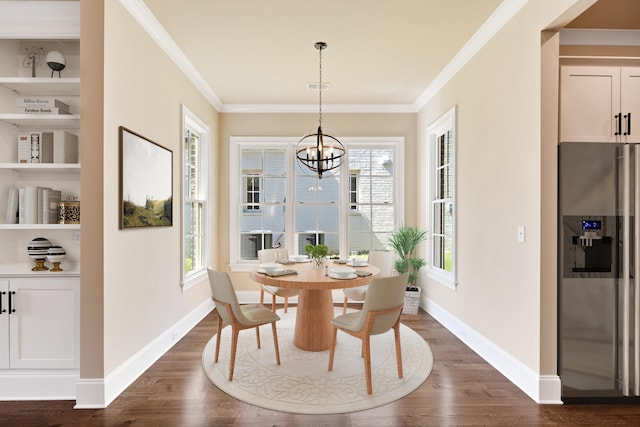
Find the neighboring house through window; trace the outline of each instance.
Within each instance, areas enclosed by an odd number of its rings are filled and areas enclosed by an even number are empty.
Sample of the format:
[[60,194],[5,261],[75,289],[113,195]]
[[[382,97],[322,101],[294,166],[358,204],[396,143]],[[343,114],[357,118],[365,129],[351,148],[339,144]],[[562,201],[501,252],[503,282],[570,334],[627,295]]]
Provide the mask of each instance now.
[[455,219],[455,176],[456,108],[454,107],[445,114],[428,128],[428,134],[431,174],[430,175],[431,225],[430,231],[432,244],[430,254],[429,275],[446,286],[455,289],[456,284]]
[[337,174],[325,176],[321,179],[298,164],[295,159],[295,147],[298,140],[294,138],[254,137],[232,137],[230,155],[230,180],[232,184],[230,210],[230,235],[238,238],[230,238],[230,261],[232,269],[243,270],[256,263],[258,249],[273,247],[286,247],[290,254],[305,254],[304,247],[307,243],[328,245],[331,255],[345,257],[351,249],[366,255],[371,249],[387,249],[387,239],[402,217],[402,175],[394,165],[402,162],[404,138],[348,138],[342,140],[348,154]]
[[182,230],[183,238],[182,257],[183,263],[182,270],[183,274],[182,281],[183,290],[187,289],[196,283],[206,272],[208,261],[209,236],[208,231],[208,173],[209,128],[183,105],[183,186],[183,219]]

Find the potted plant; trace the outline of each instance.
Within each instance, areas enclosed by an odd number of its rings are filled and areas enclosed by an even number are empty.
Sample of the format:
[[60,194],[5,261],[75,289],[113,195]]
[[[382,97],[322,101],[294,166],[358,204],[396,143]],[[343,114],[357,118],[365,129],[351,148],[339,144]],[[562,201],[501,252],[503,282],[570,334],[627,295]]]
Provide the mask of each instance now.
[[417,314],[420,295],[420,288],[416,286],[419,270],[426,265],[426,261],[415,254],[417,246],[427,238],[427,231],[414,226],[408,226],[402,225],[396,231],[392,233],[389,239],[389,243],[394,249],[398,257],[394,264],[395,270],[401,274],[409,272],[408,282],[405,294],[405,307],[403,312],[410,314]]
[[308,244],[304,248],[309,255],[311,259],[314,264],[314,269],[322,269],[323,265],[324,265],[324,261],[329,252],[328,246],[321,244],[316,245]]

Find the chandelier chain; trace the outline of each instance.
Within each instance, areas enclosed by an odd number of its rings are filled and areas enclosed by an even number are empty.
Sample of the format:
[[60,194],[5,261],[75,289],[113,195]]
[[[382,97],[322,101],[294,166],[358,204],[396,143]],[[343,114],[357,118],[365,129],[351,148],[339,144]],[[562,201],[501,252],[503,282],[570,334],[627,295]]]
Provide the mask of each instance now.
[[321,128],[322,124],[322,52],[323,48],[321,47],[317,50],[319,50],[319,125]]

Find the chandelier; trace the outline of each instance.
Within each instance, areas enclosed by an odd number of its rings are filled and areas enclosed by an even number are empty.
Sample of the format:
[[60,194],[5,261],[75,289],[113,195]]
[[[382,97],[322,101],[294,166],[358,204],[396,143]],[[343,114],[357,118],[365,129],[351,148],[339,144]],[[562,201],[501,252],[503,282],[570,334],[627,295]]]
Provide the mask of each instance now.
[[336,137],[331,135],[322,129],[322,52],[328,45],[323,42],[316,42],[315,47],[319,52],[319,124],[316,131],[311,131],[304,135],[298,142],[296,149],[296,157],[301,166],[306,167],[321,179],[324,174],[338,169],[345,154],[345,149],[341,142]]

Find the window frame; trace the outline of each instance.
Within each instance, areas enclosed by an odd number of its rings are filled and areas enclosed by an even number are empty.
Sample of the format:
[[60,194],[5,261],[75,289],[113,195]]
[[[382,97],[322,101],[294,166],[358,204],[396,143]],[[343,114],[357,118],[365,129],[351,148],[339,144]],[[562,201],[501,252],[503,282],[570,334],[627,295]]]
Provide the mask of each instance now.
[[[299,138],[294,137],[231,137],[230,138],[229,160],[230,158],[229,177],[230,188],[229,199],[229,264],[232,271],[250,271],[258,261],[240,259],[239,239],[231,237],[240,234],[239,229],[238,207],[241,188],[239,178],[241,174],[240,155],[242,149],[286,149],[287,160],[286,165],[286,211],[284,247],[291,248],[295,247],[296,233],[286,230],[295,230],[295,151]],[[345,158],[345,162],[338,172],[340,179],[340,188],[339,225],[340,233],[339,251],[346,257],[348,245],[348,230],[349,216],[359,213],[350,209],[349,196],[349,186],[344,184],[349,178],[348,162]],[[397,164],[404,165],[404,137],[347,137],[340,140],[347,147],[355,148],[359,146],[369,148],[383,146],[393,146],[395,153]],[[403,168],[397,168],[394,175],[396,188],[395,219],[396,224],[400,224],[404,215],[404,177]]]
[[[184,105],[182,105],[181,160],[181,190],[182,194],[181,213],[182,218],[181,225],[181,286],[183,292],[194,286],[206,277],[210,256],[209,248],[211,239],[210,230],[209,181],[209,155],[211,136],[210,128]],[[200,244],[201,268],[186,272],[186,249],[187,245],[186,222],[186,203],[202,203],[202,236]],[[186,176],[186,165],[187,159],[184,158],[184,151],[185,137],[187,131],[198,135],[200,148],[197,168],[199,175],[198,198],[194,199],[188,198],[188,194],[185,194]]]
[[[429,126],[427,132],[429,174],[428,178],[429,184],[429,206],[427,210],[429,214],[429,242],[427,276],[446,287],[453,290],[457,289],[457,251],[456,238],[457,232],[457,193],[456,189],[457,179],[456,168],[457,146],[457,106],[454,106]],[[440,199],[437,186],[439,182],[437,175],[440,169],[440,163],[438,153],[438,139],[448,132],[452,132],[452,140],[453,154],[451,158],[451,173],[449,177],[452,181],[451,186],[452,196],[446,200],[450,200],[452,208],[451,242],[452,248],[452,271],[448,271],[435,265],[434,260],[436,254],[434,250],[435,242],[435,235],[441,235],[437,231],[435,226],[436,218],[435,211],[437,203],[443,203],[445,199]]]

